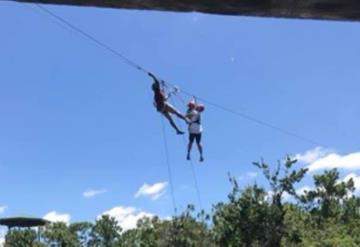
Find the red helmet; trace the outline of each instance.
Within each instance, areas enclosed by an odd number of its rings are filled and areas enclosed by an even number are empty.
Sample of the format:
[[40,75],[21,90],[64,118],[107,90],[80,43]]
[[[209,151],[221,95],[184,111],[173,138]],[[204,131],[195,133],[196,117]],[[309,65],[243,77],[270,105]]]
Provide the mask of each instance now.
[[193,109],[196,107],[196,103],[193,101],[191,101],[187,104],[188,108]]

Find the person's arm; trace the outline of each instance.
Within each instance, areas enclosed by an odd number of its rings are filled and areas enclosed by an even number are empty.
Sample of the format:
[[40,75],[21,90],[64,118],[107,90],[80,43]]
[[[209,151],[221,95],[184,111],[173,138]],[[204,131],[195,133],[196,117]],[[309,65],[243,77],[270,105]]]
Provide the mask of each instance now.
[[158,84],[160,84],[159,80],[151,73],[149,72],[148,74],[154,81],[155,82]]
[[150,72],[148,72],[148,75],[152,78],[153,78],[154,81],[157,81],[157,78]]
[[[157,89],[157,90],[162,91],[164,91],[161,86],[164,82],[159,80],[159,79],[155,77],[152,73],[149,72],[148,75],[154,80],[154,84]],[[166,96],[165,98],[167,98]],[[165,92],[164,93],[165,95]]]

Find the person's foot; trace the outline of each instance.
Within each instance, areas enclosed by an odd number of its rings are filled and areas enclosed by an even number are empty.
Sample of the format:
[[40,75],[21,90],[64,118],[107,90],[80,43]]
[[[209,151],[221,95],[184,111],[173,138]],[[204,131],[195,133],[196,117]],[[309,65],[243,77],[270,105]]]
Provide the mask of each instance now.
[[186,156],[187,160],[190,160],[190,154],[187,154],[187,158]]
[[182,131],[178,130],[177,133],[179,135],[183,135],[185,133]]
[[204,159],[201,155],[200,160],[201,163],[202,161],[203,163]]

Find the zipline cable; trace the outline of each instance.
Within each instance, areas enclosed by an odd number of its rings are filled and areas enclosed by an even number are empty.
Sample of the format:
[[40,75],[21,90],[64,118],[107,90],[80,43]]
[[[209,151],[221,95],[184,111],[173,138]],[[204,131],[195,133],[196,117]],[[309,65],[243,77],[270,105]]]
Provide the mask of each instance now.
[[[247,114],[240,112],[225,106],[223,106],[219,104],[198,96],[186,91],[181,89],[180,94],[181,92],[190,97],[194,97],[198,100],[202,101],[202,102],[219,109],[225,112],[227,112],[247,120],[263,126],[277,131],[289,136],[291,136],[298,139],[311,144],[319,146],[325,146],[327,145],[323,145],[317,141],[303,136],[296,133],[284,129],[262,120],[256,118]],[[169,85],[169,86],[174,87],[175,85],[168,82],[165,83]]]
[[[308,143],[319,146],[326,146],[312,139],[305,137],[294,132],[292,132],[262,120],[241,112],[221,105],[201,97],[195,95],[196,98],[209,105],[242,118],[268,128],[289,136],[293,137]],[[124,63],[128,64],[128,65],[148,74],[150,72],[128,58],[105,43],[100,41],[94,37],[73,24],[51,11],[43,6],[39,4],[34,4],[39,8],[54,18],[68,26],[75,31],[79,33],[85,37],[89,39],[101,47],[107,50],[122,59]],[[193,97],[194,95],[184,90],[180,90],[185,94],[189,96]],[[167,82],[165,83],[170,86],[175,87],[175,85]]]
[[100,41],[93,36],[89,34],[73,24],[68,21],[62,17],[61,17],[40,4],[34,4],[40,9],[59,21],[63,23],[70,28],[75,31],[92,41],[96,44],[112,53],[117,56],[121,58],[123,62],[136,69],[142,71],[146,73],[150,72],[144,68],[131,60],[119,52],[103,42]]
[[[73,24],[56,14],[51,11],[45,7],[39,4],[35,4],[37,7],[54,18],[63,23],[86,38],[92,41],[99,46],[107,50],[113,54],[121,58],[123,62],[136,69],[144,72],[148,74],[150,72],[145,69],[122,54],[105,43],[100,41],[94,37]],[[163,118],[161,118],[161,122],[164,141],[164,148],[165,152],[168,174],[172,201],[175,217],[177,213],[177,209],[175,196],[171,169],[169,156],[168,147],[164,122]]]
[[163,117],[161,117],[161,122],[163,138],[165,155],[168,173],[169,180],[170,186],[171,197],[174,210],[174,214],[176,217],[177,213],[177,209],[175,196],[173,183],[172,172],[170,164],[170,161],[168,147],[166,135],[166,131]]
[[59,20],[52,17],[47,13],[40,9],[34,7],[37,7],[34,5],[33,7],[31,4],[31,6],[25,3],[22,3],[23,5],[24,6],[38,15],[45,17],[46,16],[50,21],[64,30],[68,32],[73,34],[74,32],[74,30],[69,28],[70,27],[64,24],[64,23],[59,21]]

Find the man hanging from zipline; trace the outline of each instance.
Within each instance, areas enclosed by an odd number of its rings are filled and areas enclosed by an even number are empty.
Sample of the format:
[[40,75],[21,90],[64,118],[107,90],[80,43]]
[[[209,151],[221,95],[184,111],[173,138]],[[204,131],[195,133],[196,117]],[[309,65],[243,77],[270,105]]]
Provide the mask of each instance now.
[[204,106],[196,103],[196,100],[193,100],[188,103],[188,108],[186,117],[189,119],[189,128],[188,126],[189,134],[189,139],[187,156],[187,160],[190,160],[190,154],[194,140],[196,140],[196,142],[200,155],[200,162],[204,161],[203,152],[203,148],[201,142],[202,132],[201,117],[200,113],[204,111]]
[[179,129],[172,118],[171,114],[175,114],[178,117],[182,119],[186,122],[188,122],[188,121],[185,116],[167,101],[167,99],[172,95],[170,94],[166,95],[165,91],[162,87],[163,80],[161,83],[152,73],[148,73],[148,74],[154,81],[152,85],[152,89],[154,93],[154,104],[157,110],[161,113],[167,118],[171,125],[176,131],[176,133],[180,135],[184,134],[184,132]]

